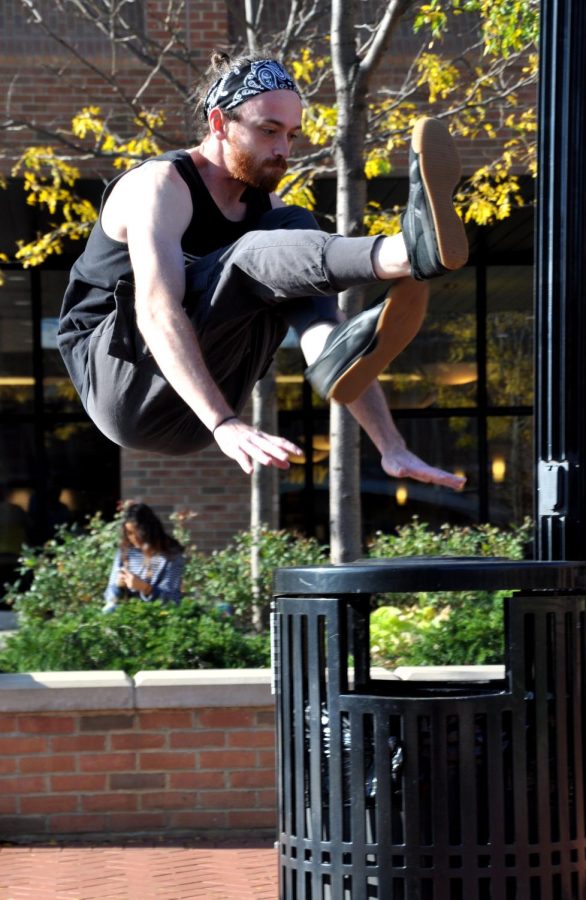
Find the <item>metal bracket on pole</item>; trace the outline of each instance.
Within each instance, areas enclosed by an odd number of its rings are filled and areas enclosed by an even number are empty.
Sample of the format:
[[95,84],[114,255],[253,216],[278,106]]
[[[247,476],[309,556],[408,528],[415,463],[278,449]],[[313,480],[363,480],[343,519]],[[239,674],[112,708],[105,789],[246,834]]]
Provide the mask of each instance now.
[[537,477],[538,516],[567,516],[569,511],[569,504],[571,471],[580,467],[572,464],[567,460],[540,460],[538,464]]

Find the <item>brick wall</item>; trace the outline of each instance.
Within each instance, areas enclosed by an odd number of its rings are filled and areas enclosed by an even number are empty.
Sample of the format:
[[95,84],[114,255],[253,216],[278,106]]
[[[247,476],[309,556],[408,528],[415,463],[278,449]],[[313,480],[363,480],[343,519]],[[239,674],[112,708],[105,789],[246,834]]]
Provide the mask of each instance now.
[[[15,837],[77,834],[268,830],[276,829],[274,716],[266,672],[245,672],[217,673],[221,696],[212,696],[214,673],[160,673],[165,682],[159,708],[140,708],[140,675],[132,682],[120,673],[87,673],[87,690],[72,689],[79,699],[67,695],[67,674],[62,674],[58,685],[49,675],[0,676],[0,840]],[[120,683],[115,708],[70,709],[71,702],[89,706],[92,679],[99,693],[100,679],[118,675]],[[46,685],[33,703],[27,702],[22,687],[14,688],[19,679]],[[135,708],[119,708],[129,690],[135,694]],[[177,698],[173,675],[180,681],[183,674],[183,687],[192,686]],[[242,683],[256,691],[256,696],[239,698]],[[203,681],[207,681],[207,698],[196,699]],[[37,710],[25,707],[50,705],[53,709]],[[151,673],[151,691],[158,674]],[[173,702],[185,704],[174,708],[164,704]],[[25,706],[22,711],[6,707]],[[68,677],[79,680],[79,672]]]
[[[11,148],[15,155],[28,143],[46,143],[49,139],[34,133],[26,124],[33,122],[51,129],[69,127],[71,116],[87,103],[98,103],[117,127],[124,128],[129,119],[128,104],[110,84],[111,48],[109,42],[86,24],[81,26],[76,18],[47,13],[48,24],[67,41],[74,43],[81,58],[89,59],[94,68],[89,70],[40,29],[25,21],[19,0],[7,0],[3,31],[0,35],[0,76],[5,88],[6,118],[19,123],[19,130],[3,132],[4,152]],[[243,43],[243,18],[229,14],[233,6],[224,0],[199,0],[185,4],[184,14],[173,23],[189,54],[190,65],[171,56],[165,57],[165,67],[178,82],[191,88],[207,68],[211,50]],[[149,69],[141,65],[133,54],[117,49],[114,68],[127,99],[142,87],[142,100],[152,109],[165,108],[167,117],[162,137],[173,147],[195,140],[193,123],[190,119],[191,99],[186,100],[160,73],[144,82]],[[420,48],[421,38],[413,34],[409,22],[404,22],[394,36],[391,51],[383,60],[373,83],[399,90],[405,73]],[[144,4],[145,28],[149,37],[164,44],[171,36],[166,21],[167,3],[162,0],[149,0]],[[480,136],[474,140],[460,142],[465,173],[490,160],[500,142]],[[283,25],[281,5],[273,2],[264,6],[268,30]],[[448,35],[443,43],[456,55],[469,44],[469,36]],[[98,162],[79,163],[86,174],[94,176],[100,171]],[[529,87],[521,97],[521,103],[536,104],[535,87]],[[394,164],[395,174],[406,174],[406,159],[396,158]],[[10,162],[0,158],[0,173],[9,174]],[[106,163],[101,173],[110,178],[113,169]],[[498,132],[499,120],[496,111],[491,119]]]
[[171,457],[134,451],[122,451],[121,456],[121,498],[139,500],[149,503],[165,520],[170,513],[187,510],[198,514],[190,524],[190,531],[198,549],[205,552],[226,546],[238,531],[249,529],[250,523],[250,502],[251,480],[235,462],[224,457],[215,445],[199,454],[182,457]]
[[[190,115],[191,101],[172,86],[175,82],[188,90],[207,67],[212,49],[228,42],[228,12],[225,0],[200,0],[186,4],[183,14],[168,26],[168,3],[163,0],[149,0],[144,5],[144,27],[149,39],[165,45],[173,34],[180,37],[189,58],[189,64],[171,54],[165,55],[164,66],[170,77],[151,71],[155,62],[142,64],[133,53],[126,53],[119,45],[112,56],[112,44],[98,31],[74,15],[64,16],[46,7],[43,21],[64,41],[62,46],[26,19],[19,0],[5,0],[6,9],[0,34],[0,78],[4,87],[4,117],[19,124],[19,129],[3,132],[3,157],[17,156],[25,145],[50,143],[50,137],[36,134],[30,125],[34,123],[51,131],[69,128],[72,115],[89,103],[98,104],[108,116],[114,130],[120,128],[123,135],[131,120],[129,102],[140,89],[145,108],[166,110],[165,139],[172,147],[195,139]],[[85,174],[95,177],[101,167],[94,161],[78,161]],[[0,159],[0,173],[9,174],[10,162]],[[111,82],[112,67],[116,73],[119,90]],[[110,177],[113,168],[107,163],[101,171]],[[67,51],[66,44],[74,47],[78,57]],[[84,65],[80,60],[88,60],[91,66]]]
[[[122,672],[32,673],[0,676],[0,840],[90,834],[174,834],[257,831],[277,833],[274,709],[270,670],[187,670],[138,673],[132,680]],[[449,682],[500,680],[505,676],[503,666],[400,667],[392,672],[374,668],[370,674],[377,679]]]

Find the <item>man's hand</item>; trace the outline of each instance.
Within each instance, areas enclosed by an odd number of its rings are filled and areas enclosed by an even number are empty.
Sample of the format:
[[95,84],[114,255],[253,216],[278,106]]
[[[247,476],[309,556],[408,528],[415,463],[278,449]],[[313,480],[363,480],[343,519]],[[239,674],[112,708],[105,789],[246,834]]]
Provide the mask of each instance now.
[[215,428],[214,437],[219,447],[225,455],[235,460],[247,474],[252,474],[254,467],[254,461],[266,466],[274,466],[281,469],[289,469],[289,455],[300,456],[303,451],[293,443],[283,438],[255,429],[236,418],[231,418]]
[[462,490],[466,482],[465,478],[431,466],[426,463],[401,444],[397,444],[382,456],[382,468],[388,475],[398,478],[409,478],[426,483],[434,484],[450,488],[457,491]]

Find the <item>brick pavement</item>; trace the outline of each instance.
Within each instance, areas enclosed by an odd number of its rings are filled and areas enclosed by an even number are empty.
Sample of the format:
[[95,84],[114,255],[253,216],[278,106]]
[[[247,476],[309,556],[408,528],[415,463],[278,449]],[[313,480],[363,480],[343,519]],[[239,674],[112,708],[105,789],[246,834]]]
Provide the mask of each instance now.
[[162,841],[118,841],[114,844],[80,842],[70,843],[59,842],[27,845],[0,845],[0,900],[276,900],[278,893],[277,858],[272,839],[225,839],[214,840]]

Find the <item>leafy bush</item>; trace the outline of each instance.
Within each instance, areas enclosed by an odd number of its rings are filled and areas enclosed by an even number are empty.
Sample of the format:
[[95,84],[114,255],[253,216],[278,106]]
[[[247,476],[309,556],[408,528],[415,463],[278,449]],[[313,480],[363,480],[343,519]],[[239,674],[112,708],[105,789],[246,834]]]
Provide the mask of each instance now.
[[206,611],[194,600],[185,600],[178,605],[130,600],[110,614],[103,614],[99,605],[90,604],[46,621],[34,617],[23,621],[17,633],[9,639],[0,654],[0,665],[5,672],[121,669],[131,675],[142,669],[219,668],[265,667],[269,664],[269,643],[266,636],[242,634],[229,620],[214,612]]
[[[42,548],[24,552],[21,562],[22,585],[11,590],[7,598],[19,612],[20,628],[0,652],[0,670],[8,672],[37,670],[122,669],[131,674],[141,669],[265,666],[269,664],[269,638],[266,628],[259,634],[253,633],[253,603],[266,612],[272,593],[272,572],[277,567],[327,563],[327,547],[285,531],[262,530],[258,536],[260,569],[257,596],[253,597],[251,567],[252,533],[238,533],[229,547],[205,556],[188,539],[186,516],[176,516],[175,535],[186,547],[184,598],[180,605],[135,600],[123,602],[113,614],[101,613],[102,599],[118,539],[119,516],[109,523],[96,516],[90,519],[85,531],[66,526]],[[502,661],[502,601],[506,592],[464,592],[444,594],[430,592],[393,594],[391,606],[387,597],[376,599],[371,621],[372,662],[384,665],[489,663]],[[487,525],[463,528],[445,525],[437,532],[415,518],[392,535],[378,533],[368,549],[370,557],[431,556],[468,556],[521,558],[530,534],[529,521],[513,533]]]
[[251,532],[243,532],[236,535],[233,542],[225,549],[214,551],[209,555],[193,553],[188,556],[184,580],[187,591],[208,605],[221,604],[228,607],[243,626],[250,627],[252,622],[252,607],[254,602],[263,610],[268,611],[272,596],[272,580],[274,568],[328,563],[328,548],[319,544],[315,539],[303,537],[290,532],[261,529],[258,536],[260,569],[257,587],[257,598],[253,596],[252,586],[251,553],[253,537]]
[[[510,591],[467,591],[445,593],[431,592],[392,594],[392,605],[387,605],[379,598],[380,606],[371,614],[371,652],[375,663],[388,666],[406,665],[483,664],[503,662],[503,600]],[[527,521],[514,531],[500,530],[494,526],[459,527],[444,525],[436,533],[415,517],[410,524],[399,528],[396,535],[377,534],[370,547],[370,557],[433,556],[499,557],[521,559],[531,534],[531,523]]]
[[[97,515],[89,519],[86,530],[64,525],[55,538],[39,549],[26,549],[20,560],[20,579],[4,598],[19,612],[19,629],[0,652],[0,671],[122,669],[131,674],[147,668],[218,668],[261,667],[269,665],[269,634],[252,634],[251,534],[237,534],[231,547],[205,556],[190,542],[185,515],[175,517],[175,535],[185,546],[186,563],[183,585],[184,600],[178,605],[136,600],[123,602],[112,614],[102,614],[103,596],[119,536],[121,512],[109,523]],[[260,573],[256,603],[266,610],[270,604],[272,571],[276,565],[300,565],[324,561],[328,550],[317,543],[284,531],[261,530],[260,537]]]
[[[85,605],[102,599],[112,564],[120,530],[120,514],[112,522],[105,522],[98,514],[89,519],[86,529],[82,530],[75,526],[62,526],[57,530],[56,537],[39,548],[24,548],[19,563],[19,578],[5,596],[5,602],[13,605],[27,618],[45,619],[78,609]],[[23,585],[29,586],[22,592]]]

